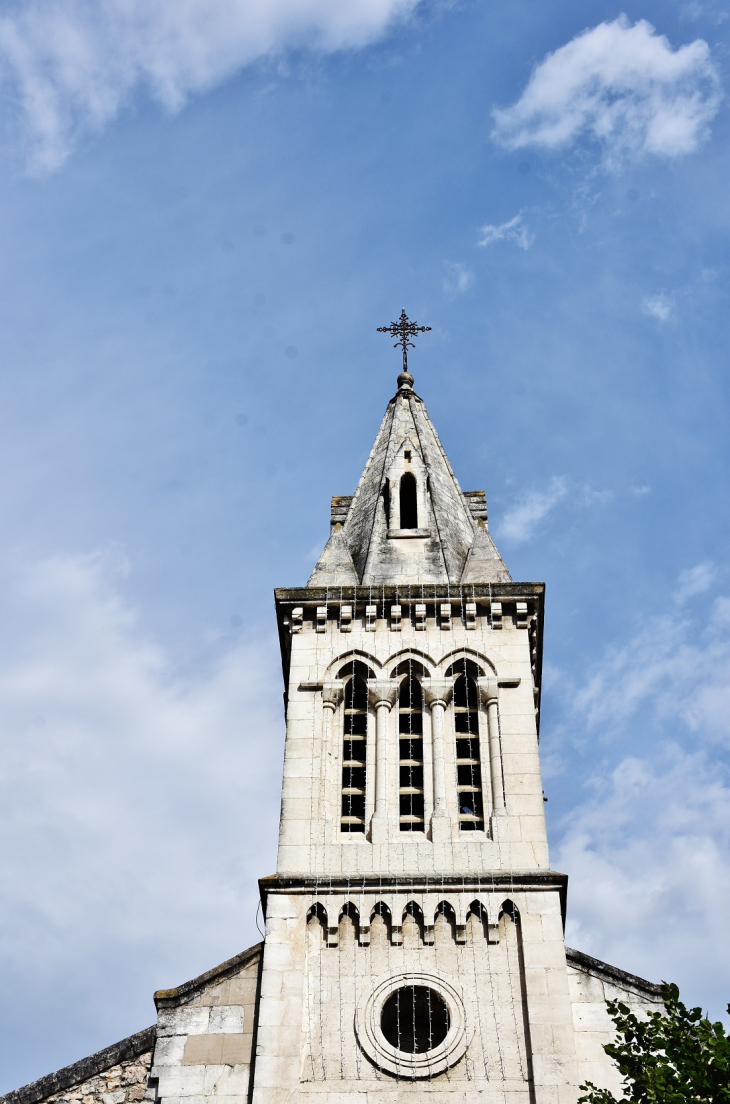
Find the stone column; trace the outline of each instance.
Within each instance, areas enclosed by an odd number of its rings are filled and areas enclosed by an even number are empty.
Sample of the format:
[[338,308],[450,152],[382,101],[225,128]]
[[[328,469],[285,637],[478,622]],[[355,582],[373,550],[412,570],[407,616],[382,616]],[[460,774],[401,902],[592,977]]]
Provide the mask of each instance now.
[[388,825],[389,815],[393,813],[388,807],[388,774],[387,770],[388,748],[387,736],[388,724],[388,716],[396,700],[399,684],[398,679],[376,678],[367,682],[370,705],[376,710],[376,763],[375,808],[371,824],[371,842],[385,842],[388,835]]
[[432,840],[441,840],[449,837],[451,833],[451,826],[448,808],[446,782],[444,725],[444,713],[453,695],[453,681],[448,679],[423,679],[422,684],[426,703],[431,714],[434,806],[431,824]]
[[480,703],[486,706],[487,712],[490,768],[493,809],[494,816],[505,815],[505,801],[502,772],[502,762],[498,713],[498,684],[495,677],[478,678],[478,686]]
[[326,827],[327,843],[333,842],[331,830],[335,820],[339,819],[333,811],[333,789],[336,796],[334,800],[339,801],[339,786],[332,785],[332,770],[336,771],[341,743],[340,737],[332,731],[332,727],[334,714],[343,697],[344,689],[344,681],[339,679],[330,679],[323,682],[322,696],[323,712],[323,723],[321,741],[321,791],[320,796],[321,814]]

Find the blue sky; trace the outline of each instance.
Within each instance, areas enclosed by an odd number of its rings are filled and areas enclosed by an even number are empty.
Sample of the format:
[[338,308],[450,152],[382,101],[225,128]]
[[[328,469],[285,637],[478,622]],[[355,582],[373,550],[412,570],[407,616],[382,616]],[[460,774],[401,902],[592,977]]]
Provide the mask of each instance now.
[[5,991],[0,1091],[11,1089],[153,1022],[152,990],[184,981],[255,941],[256,878],[274,869],[283,727],[271,588],[304,583],[327,534],[329,495],[352,493],[395,382],[398,355],[376,330],[401,310],[434,328],[420,340],[411,368],[464,489],[486,489],[492,532],[514,577],[548,583],[542,748],[553,865],[571,874],[569,943],[646,977],[677,980],[687,1000],[721,1014],[730,996],[725,917],[730,907],[730,530],[728,522],[728,52],[730,20],[719,2],[615,4],[569,0],[463,3],[189,0],[189,4],[5,0],[0,17],[0,364],[0,481],[4,526],[0,584],[0,730],[3,736],[0,970]]

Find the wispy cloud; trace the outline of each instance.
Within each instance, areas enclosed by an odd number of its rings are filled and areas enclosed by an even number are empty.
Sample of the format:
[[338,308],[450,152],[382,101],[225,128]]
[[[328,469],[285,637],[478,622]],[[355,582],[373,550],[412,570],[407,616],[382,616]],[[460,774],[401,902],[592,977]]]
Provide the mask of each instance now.
[[445,261],[446,273],[447,273],[443,283],[443,288],[446,293],[454,296],[462,294],[468,290],[472,285],[474,281],[474,273],[470,270],[462,263]]
[[538,63],[519,101],[507,108],[494,110],[493,139],[512,149],[534,146],[549,149],[565,148],[586,135],[603,147],[605,165],[615,168],[625,159],[649,155],[672,157],[693,152],[708,137],[709,125],[719,109],[721,97],[719,78],[707,43],[700,39],[674,50],[668,40],[643,19],[632,25],[624,15],[612,22],[605,22],[581,33]]
[[530,491],[503,517],[500,527],[500,535],[518,544],[530,539],[537,525],[568,495],[568,482],[566,478],[554,476],[545,491]]
[[[654,617],[620,646],[611,649],[593,671],[584,687],[571,687],[567,712],[580,736],[602,737],[605,750],[621,739],[637,749],[591,779],[592,796],[567,817],[554,862],[570,873],[572,886],[568,938],[573,945],[655,980],[666,977],[684,986],[690,999],[714,1000],[714,1013],[722,1014],[730,987],[730,962],[717,951],[725,942],[724,922],[730,905],[730,772],[727,755],[730,744],[730,599],[722,596],[713,602],[710,614]],[[718,573],[714,565],[701,564],[680,574],[675,599],[683,600],[708,590]]]
[[641,305],[642,313],[661,322],[667,321],[673,313],[675,302],[673,297],[665,292],[661,292],[652,296],[648,296],[644,298]]
[[482,227],[479,232],[478,245],[484,247],[503,240],[513,241],[524,250],[529,249],[535,238],[529,231],[523,220],[522,214],[520,213],[512,219],[499,225],[488,224]]
[[1,567],[0,608],[6,631],[0,640],[0,726],[3,768],[0,780],[0,955],[6,979],[9,970],[44,984],[50,994],[72,975],[79,1019],[91,1023],[109,985],[117,990],[121,1012],[103,1020],[110,1035],[130,1029],[129,1010],[144,995],[144,1009],[151,987],[176,983],[202,964],[230,955],[255,939],[255,877],[273,866],[278,807],[276,799],[283,726],[278,706],[275,644],[234,642],[204,676],[183,675],[170,656],[145,631],[135,610],[124,599],[116,562],[107,555],[61,556],[39,563]]
[[190,95],[206,91],[256,60],[298,47],[329,51],[362,46],[376,39],[396,20],[409,15],[418,0],[352,0],[340,5],[329,0],[186,0],[182,3],[152,0],[9,0],[0,19],[0,67],[5,87],[17,108],[30,168],[37,172],[52,170],[62,163],[80,137],[101,130],[140,89],[167,110],[178,111]]
[[697,565],[680,573],[674,599],[677,604],[681,604],[690,598],[706,592],[717,578],[717,567],[712,563],[706,562]]
[[678,982],[687,1002],[711,1004],[714,1016],[723,1016],[730,987],[730,964],[722,949],[726,944],[726,920],[730,906],[730,780],[726,769],[701,754],[674,749],[657,749],[652,760],[632,756],[622,759],[606,780],[595,779],[595,796],[572,811],[562,839],[552,856],[555,867],[569,873],[571,889],[566,941],[572,946],[655,981],[665,979]]

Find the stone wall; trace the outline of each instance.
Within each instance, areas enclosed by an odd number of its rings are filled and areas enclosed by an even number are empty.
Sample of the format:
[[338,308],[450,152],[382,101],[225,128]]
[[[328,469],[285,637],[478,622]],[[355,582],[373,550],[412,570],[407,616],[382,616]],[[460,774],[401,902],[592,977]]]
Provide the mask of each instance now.
[[118,1064],[86,1081],[47,1097],[43,1104],[98,1104],[133,1104],[143,1099],[145,1093],[152,1059],[152,1049],[134,1059]]
[[1,1097],[0,1104],[95,1104],[135,1104],[143,1098],[146,1090],[156,1036],[156,1028],[152,1026],[105,1049]]

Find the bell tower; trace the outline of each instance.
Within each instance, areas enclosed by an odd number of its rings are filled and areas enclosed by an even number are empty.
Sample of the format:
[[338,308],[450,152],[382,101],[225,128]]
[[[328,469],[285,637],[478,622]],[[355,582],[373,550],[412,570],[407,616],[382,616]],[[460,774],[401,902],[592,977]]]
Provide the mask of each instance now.
[[575,1100],[574,1037],[563,934],[567,877],[550,870],[538,747],[544,585],[514,582],[489,533],[484,491],[462,492],[406,364],[403,369],[354,495],[332,499],[331,535],[306,586],[275,591],[284,675],[287,725],[277,874],[260,882],[266,924],[252,1104],[327,1100],[327,1104],[368,1104],[366,1093],[395,1103],[427,1092],[461,1104]]

